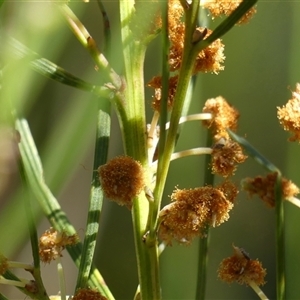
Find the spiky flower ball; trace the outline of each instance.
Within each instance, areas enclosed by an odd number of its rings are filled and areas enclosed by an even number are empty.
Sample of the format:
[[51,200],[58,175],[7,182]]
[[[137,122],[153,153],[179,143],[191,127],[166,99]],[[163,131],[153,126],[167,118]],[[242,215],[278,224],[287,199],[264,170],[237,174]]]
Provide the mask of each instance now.
[[[184,10],[182,6],[182,2],[175,0],[169,0],[168,21],[169,36],[171,43],[169,58],[169,62],[170,70],[174,72],[175,71],[180,69],[181,65],[184,46],[185,29],[185,25],[183,21]],[[196,58],[195,64],[193,72],[195,73],[200,72],[212,72],[217,74],[217,73],[225,68],[221,65],[224,61],[225,57],[223,53],[224,49],[224,45],[222,44],[221,39],[218,39],[215,41],[205,49],[199,52]],[[205,37],[209,36],[213,32],[210,30],[199,26],[196,30],[201,36],[201,33],[205,33]]]
[[230,139],[226,140],[222,138],[220,143],[217,143],[215,147],[213,147],[211,165],[213,173],[226,177],[233,175],[237,167],[237,164],[243,163],[247,157],[243,152],[241,146],[237,143],[231,140]]
[[141,192],[145,185],[145,181],[144,170],[142,166],[139,162],[128,156],[119,156],[109,161],[107,164],[106,164],[98,168],[99,175],[102,188],[106,197],[113,201],[117,202],[120,205],[124,205],[130,209],[131,209],[132,205],[132,200]]
[[223,97],[219,96],[220,97],[209,99],[206,101],[202,111],[205,113],[211,113],[214,117],[210,120],[203,121],[203,123],[206,127],[211,128],[213,132],[214,138],[217,141],[223,138],[228,139],[229,136],[226,130],[227,128],[236,131],[237,127],[237,123],[239,116],[238,111],[226,101]]
[[226,198],[224,191],[224,186],[221,188],[215,188],[211,186],[202,187],[193,189],[176,189],[171,196],[172,203],[171,203],[163,208],[160,213],[160,218],[161,222],[159,230],[159,237],[167,244],[171,244],[172,239],[174,239],[178,242],[187,244],[191,243],[192,239],[197,236],[205,236],[207,227],[210,226],[218,226],[229,219],[229,211],[233,208],[233,203]]
[[259,286],[265,283],[266,270],[263,268],[261,263],[257,260],[252,260],[244,250],[240,248],[233,246],[234,252],[232,256],[225,259],[221,262],[219,267],[218,274],[219,278],[224,281],[228,283],[236,282],[240,284],[252,285],[253,282]]
[[105,297],[99,292],[95,289],[81,288],[83,289],[78,289],[75,294],[71,299],[72,300],[106,300],[107,298]]
[[296,86],[296,90],[292,93],[292,99],[289,100],[285,106],[281,107],[277,107],[277,116],[281,125],[283,126],[284,130],[289,131],[294,134],[289,139],[289,141],[296,141],[300,142],[300,86],[299,82]]
[[39,241],[39,253],[41,261],[45,262],[46,263],[50,263],[52,260],[56,260],[57,258],[62,256],[62,252],[65,248],[67,246],[73,245],[77,243],[78,243],[79,239],[77,235],[76,234],[68,236],[65,232],[60,232],[51,227],[49,228],[51,229],[46,230],[40,238]]
[[[274,173],[270,173],[265,176],[258,176],[254,178],[247,178],[242,181],[242,188],[249,193],[250,196],[257,195],[270,207],[273,208],[275,207],[275,187],[277,178],[277,174],[275,171]],[[289,180],[282,178],[282,195],[284,199],[288,199],[297,195],[300,191],[298,187],[294,183]]]
[[[148,82],[147,86],[153,88],[154,88],[155,92],[152,103],[152,108],[157,111],[160,111],[161,96],[162,90],[162,77],[160,76],[155,76]],[[169,78],[169,85],[168,94],[167,107],[169,111],[173,106],[174,97],[176,92],[177,84],[178,80],[178,76],[174,76]]]

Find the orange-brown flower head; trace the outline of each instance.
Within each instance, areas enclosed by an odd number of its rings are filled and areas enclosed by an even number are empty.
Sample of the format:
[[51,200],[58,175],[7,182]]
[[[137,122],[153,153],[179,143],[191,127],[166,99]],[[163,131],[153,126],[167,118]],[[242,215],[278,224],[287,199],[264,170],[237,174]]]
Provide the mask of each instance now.
[[189,244],[195,236],[204,236],[207,228],[209,225],[218,226],[230,218],[228,213],[232,208],[234,204],[226,199],[223,192],[217,188],[208,186],[192,189],[177,189],[172,193],[171,198],[173,202],[163,208],[160,213],[161,222],[159,230],[159,237],[168,244],[171,244],[171,240],[175,238],[176,242]]
[[226,101],[223,97],[219,96],[220,97],[209,99],[207,100],[203,108],[203,113],[211,113],[214,117],[210,120],[203,121],[203,124],[207,127],[212,129],[214,136],[215,140],[217,141],[223,138],[229,139],[229,136],[226,130],[227,128],[235,131],[237,128],[237,123],[239,116],[238,111]]
[[[168,25],[170,34],[174,33],[177,31],[177,27],[182,25],[183,24],[183,20],[184,10],[179,0],[169,0],[168,3]],[[172,41],[172,36],[171,39]]]
[[265,282],[264,277],[265,279],[266,271],[262,266],[262,265],[258,260],[254,260],[250,259],[247,253],[243,249],[233,246],[234,250],[233,256],[227,258],[222,261],[219,267],[218,274],[219,278],[224,281],[228,283],[236,282],[240,284],[245,284],[250,286],[253,281],[257,285],[263,285]]
[[[203,50],[199,52],[195,62],[194,73],[202,72],[206,73],[208,72],[217,74],[221,71],[224,70],[224,66],[222,65],[225,59],[224,50],[224,44],[223,44],[221,39],[217,39],[211,44]],[[207,37],[212,34],[212,30],[207,30],[207,33],[205,37]],[[201,32],[202,32],[206,29],[204,28],[196,28]]]
[[283,126],[284,130],[289,131],[294,134],[289,139],[289,141],[296,141],[300,142],[300,85],[299,82],[296,86],[296,90],[292,93],[292,99],[289,100],[286,105],[281,108],[282,107],[277,107],[277,116],[281,125]]
[[233,203],[234,203],[237,196],[239,192],[238,189],[235,184],[228,180],[225,180],[224,182],[219,185],[218,186],[217,188],[222,192],[223,192],[227,200]]
[[[161,80],[162,80],[161,76],[154,76],[146,86],[154,88],[155,92],[154,98],[152,102],[152,108],[157,111],[160,111],[161,96],[162,90],[162,84]],[[167,107],[169,111],[173,106],[174,96],[175,96],[178,79],[178,76],[174,76],[169,78],[169,83],[168,100]]]
[[233,175],[237,167],[237,164],[242,163],[246,160],[247,156],[243,152],[241,146],[237,143],[229,139],[227,140],[221,138],[222,143],[217,143],[213,148],[211,156],[211,163],[212,173],[220,175],[226,177]]
[[[201,5],[209,10],[213,18],[224,15],[228,16],[239,6],[242,1],[243,0],[203,0],[205,1],[201,1]],[[238,24],[243,24],[248,23],[250,19],[251,19],[256,12],[256,9],[253,7],[249,9],[237,23]]]
[[[211,72],[217,74],[222,70],[224,70],[224,66],[222,65],[225,59],[224,52],[224,45],[221,41],[221,39],[218,39],[204,49],[199,52],[195,60],[193,73],[195,74],[199,72]],[[176,32],[170,32],[171,48],[170,46],[169,62],[170,70],[173,71],[179,70],[181,66],[184,44],[184,24],[176,26]],[[210,35],[212,31],[206,28],[198,27],[196,30],[201,33],[206,32],[206,37]]]
[[78,289],[75,294],[71,299],[72,300],[106,300],[107,298],[101,295],[102,294],[95,289],[81,288],[83,289]]
[[132,158],[128,156],[118,156],[111,160],[106,164],[102,166],[98,169],[101,185],[104,192],[105,196],[111,200],[116,202],[120,205],[124,205],[130,209],[132,206],[132,199],[136,196],[141,192],[145,185],[144,169],[141,164]]
[[[247,191],[250,197],[256,194],[270,207],[273,208],[275,207],[275,188],[277,176],[277,172],[267,174],[264,178],[263,176],[258,176],[254,178],[247,178],[242,181],[242,188]],[[289,180],[282,178],[282,195],[284,199],[288,199],[297,195],[300,191],[298,187],[293,183]]]
[[77,235],[76,234],[69,236],[64,232],[59,232],[53,228],[51,226],[50,229],[46,230],[40,238],[39,241],[39,253],[41,261],[46,262],[44,263],[49,263],[53,260],[57,259],[57,258],[62,256],[62,252],[65,248],[66,246],[70,246],[75,244],[78,243],[79,239]]
[[4,274],[7,270],[9,266],[8,261],[8,259],[0,253],[0,276]]

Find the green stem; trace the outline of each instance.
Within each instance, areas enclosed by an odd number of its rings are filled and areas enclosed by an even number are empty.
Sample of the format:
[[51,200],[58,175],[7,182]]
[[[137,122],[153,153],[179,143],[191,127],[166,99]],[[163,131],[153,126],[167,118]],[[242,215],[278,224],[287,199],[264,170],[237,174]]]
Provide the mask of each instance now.
[[197,13],[199,5],[199,1],[193,1],[191,7],[187,10],[186,19],[186,27],[184,49],[178,83],[170,120],[170,125],[167,136],[164,152],[159,154],[159,165],[163,167],[158,168],[157,177],[157,183],[154,190],[154,196],[155,202],[154,209],[152,213],[149,238],[150,244],[156,237],[156,233],[158,222],[158,214],[166,180],[167,176],[172,153],[176,142],[180,119],[184,105],[185,96],[187,92],[193,69],[193,64],[197,54],[194,50],[194,46],[192,43],[192,36],[195,29],[195,25],[197,21]]
[[0,300],[8,300],[8,298],[7,298],[2,294],[0,292]]
[[276,278],[277,284],[276,288],[277,292],[277,299],[282,300],[286,299],[285,294],[285,250],[284,227],[284,206],[282,194],[282,180],[281,173],[277,171],[277,178],[275,188],[275,202],[276,224],[276,262],[277,260],[276,267]]
[[[103,191],[101,190],[98,172],[93,172],[92,184],[91,188],[89,209],[88,214],[87,225],[81,258],[76,287],[76,291],[79,288],[86,288],[88,281],[95,251],[97,234],[99,229],[99,221],[103,200]],[[107,159],[109,141],[111,121],[110,120],[110,111],[111,107],[110,102],[101,100],[103,99],[98,99],[98,104],[99,108],[98,113],[97,126],[96,141],[94,155],[94,170],[96,170],[102,165],[106,163]]]
[[[144,43],[136,41],[130,29],[130,22],[134,15],[134,1],[120,0],[120,7],[121,31],[122,36],[126,86],[124,93],[124,101],[123,105],[126,110],[118,110],[118,115],[122,132],[125,151],[126,154],[141,162],[146,169],[148,168],[146,129],[144,94],[143,66],[146,47]],[[132,217],[137,260],[141,299],[161,299],[161,294],[159,280],[157,245],[155,244],[150,247],[143,242],[143,237],[145,233],[149,207],[148,202],[143,194],[133,200]]]
[[[209,228],[207,234],[199,239],[198,268],[197,282],[196,293],[196,299],[201,299],[199,300],[205,299],[206,285],[207,266],[208,258],[208,247],[210,235]],[[214,176],[211,171],[210,165],[211,157],[206,155],[205,160],[205,167],[204,185],[213,185],[214,181]],[[206,144],[209,148],[212,144],[212,136],[209,131],[207,134],[207,139]]]
[[[16,128],[19,132],[21,137],[20,147],[20,151],[29,185],[36,198],[37,198],[42,208],[44,213],[54,228],[61,232],[63,231],[70,235],[76,234],[76,231],[61,208],[58,202],[44,181],[42,165],[27,122],[23,119],[16,121]],[[98,270],[93,266],[91,269],[89,280],[89,284],[92,288],[96,288],[110,300],[114,299],[110,291]],[[67,249],[76,266],[79,267],[82,250],[82,244],[79,243],[73,246],[67,247]]]

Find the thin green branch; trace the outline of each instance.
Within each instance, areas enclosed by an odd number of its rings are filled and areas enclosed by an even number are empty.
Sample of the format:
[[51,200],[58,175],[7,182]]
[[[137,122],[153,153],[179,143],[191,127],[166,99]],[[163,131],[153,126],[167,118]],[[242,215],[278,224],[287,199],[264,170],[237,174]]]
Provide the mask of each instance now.
[[94,172],[93,172],[89,206],[87,224],[79,270],[76,287],[76,291],[79,288],[86,288],[87,285],[95,251],[97,234],[99,230],[99,219],[102,208],[103,196],[103,192],[101,188],[97,170],[100,166],[106,163],[107,159],[109,142],[111,122],[110,114],[111,106],[109,102],[104,102],[98,99],[98,111],[97,124],[96,141],[94,155]]
[[286,299],[285,292],[285,248],[284,225],[284,203],[282,195],[282,177],[280,172],[277,172],[277,176],[275,188],[275,201],[276,223],[276,279],[277,283],[276,288],[277,295],[276,299],[281,300]]
[[[208,247],[210,235],[209,227],[205,236],[199,238],[198,252],[197,277],[196,295],[196,299],[200,300],[205,299],[206,288],[207,284],[207,274],[208,252]],[[205,168],[204,181],[204,185],[213,185],[214,181],[214,175],[211,171],[210,162],[211,164],[211,157],[206,155],[205,159],[205,163],[204,170]],[[213,141],[212,136],[208,131],[207,134],[206,146],[209,147],[211,146]]]
[[32,274],[35,280],[35,283],[37,287],[38,293],[37,297],[42,300],[45,299],[49,299],[42,280],[40,266],[39,248],[38,241],[38,236],[36,226],[31,208],[33,204],[29,191],[29,187],[25,171],[23,159],[19,163],[19,169],[24,189],[23,200],[24,198],[24,206],[26,214],[30,237],[32,252],[33,257],[34,267],[32,271]]
[[247,153],[253,158],[261,165],[269,171],[277,173],[277,176],[275,188],[275,204],[276,226],[276,279],[277,283],[276,287],[277,293],[277,299],[281,300],[285,299],[285,250],[284,227],[284,206],[282,192],[282,180],[281,171],[273,164],[262,155],[245,139],[237,135],[228,129],[227,130],[228,132],[232,139],[233,139],[243,146]]
[[123,84],[121,79],[119,75],[114,71],[105,57],[100,51],[97,46],[95,41],[89,33],[85,27],[73,12],[66,4],[58,4],[59,9],[67,22],[70,28],[76,37],[85,49],[87,49],[100,71],[103,71],[103,75],[105,76],[104,81],[110,81],[116,90],[120,90]]
[[199,42],[196,47],[195,51],[198,52],[204,49],[216,40],[226,34],[243,16],[258,0],[244,0],[223,22],[205,39]]
[[[19,132],[21,137],[20,147],[20,151],[29,185],[32,191],[39,202],[45,214],[52,225],[55,228],[59,231],[63,231],[70,235],[76,234],[76,231],[61,208],[57,201],[44,181],[42,165],[36,147],[26,120],[22,119],[16,121],[16,128]],[[109,299],[114,299],[98,270],[92,267],[89,282],[89,286],[96,288]],[[79,267],[82,250],[82,244],[79,243],[73,246],[67,247],[68,252],[77,266]]]
[[[100,86],[94,85],[83,80],[73,75],[57,65],[50,61],[44,58],[39,57],[37,53],[34,52],[15,39],[7,36],[5,38],[6,44],[17,59],[28,58],[30,67],[35,71],[44,76],[51,79],[63,84],[74,87],[81,90],[93,93],[104,98],[111,98],[114,92],[112,88],[108,86]],[[0,42],[4,42],[4,36],[1,36]]]

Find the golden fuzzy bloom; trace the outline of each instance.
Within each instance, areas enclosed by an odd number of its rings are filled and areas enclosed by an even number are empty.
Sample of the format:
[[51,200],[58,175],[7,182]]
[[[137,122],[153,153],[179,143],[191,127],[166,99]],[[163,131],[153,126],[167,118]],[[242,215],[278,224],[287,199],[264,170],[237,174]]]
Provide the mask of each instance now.
[[7,270],[9,266],[8,261],[8,259],[0,253],[0,276],[4,274]]
[[[242,188],[247,191],[250,197],[256,194],[270,207],[273,208],[275,207],[275,186],[276,182],[277,174],[276,172],[267,174],[264,178],[263,176],[258,176],[254,178],[247,178],[242,181]],[[282,195],[285,200],[296,195],[300,192],[299,188],[291,181],[284,178],[282,178]]]
[[[221,39],[218,39],[203,50],[199,52],[196,58],[193,71],[195,75],[197,72],[211,72],[217,74],[222,70],[224,70],[224,66],[221,66],[225,59],[224,50],[224,45],[221,41]],[[170,32],[170,38],[172,42],[170,49],[169,60],[170,70],[173,71],[179,70],[181,66],[182,57],[184,44],[184,32],[185,28],[184,24],[176,26],[176,31]],[[210,35],[212,31],[206,28],[198,27],[196,30],[202,33],[207,30],[206,37]]]
[[292,99],[289,100],[286,105],[281,108],[282,107],[277,107],[277,116],[281,125],[283,126],[284,130],[289,131],[294,134],[289,139],[289,141],[296,141],[300,142],[300,85],[299,82],[296,86],[296,90],[292,94]]
[[224,182],[219,185],[218,186],[217,188],[224,193],[225,196],[227,200],[233,203],[234,203],[235,200],[239,192],[238,189],[235,184],[228,180],[225,180]]
[[219,96],[220,97],[209,99],[206,101],[202,111],[205,113],[209,113],[213,114],[212,120],[203,121],[203,124],[207,127],[212,129],[214,137],[216,141],[220,140],[222,138],[228,139],[229,137],[228,132],[227,134],[226,128],[236,131],[237,127],[237,123],[239,116],[238,111],[226,101],[223,97]]
[[[228,16],[239,6],[242,1],[243,0],[203,0],[205,1],[201,1],[201,5],[209,10],[213,18],[223,15]],[[249,21],[253,16],[256,12],[256,9],[253,7],[249,9],[237,23],[238,24],[244,24],[249,22]]]
[[222,223],[228,220],[229,216],[228,212],[233,208],[233,203],[227,200],[224,194],[220,189],[209,186],[190,189],[177,189],[172,193],[171,198],[173,202],[163,208],[160,213],[161,222],[159,230],[159,237],[167,244],[171,244],[171,240],[174,239],[180,243],[190,244],[193,238],[197,236],[204,236],[208,226],[218,226]]
[[[224,50],[224,45],[221,40],[222,39],[217,39],[211,44],[203,50],[198,53],[196,60],[194,69],[194,73],[201,72],[208,72],[217,74],[221,71],[224,70],[224,66],[221,64],[223,63],[225,59]],[[207,30],[206,38],[207,37],[213,32],[211,30]],[[200,32],[204,32],[204,28],[197,28]]]
[[83,289],[78,289],[75,294],[71,299],[72,300],[106,300],[107,298],[101,295],[102,294],[95,289],[81,288]]
[[168,3],[168,20],[169,24],[168,25],[170,33],[170,39],[172,40],[173,37],[175,37],[171,35],[178,30],[176,30],[177,27],[182,25],[183,24],[183,20],[182,19],[184,14],[184,10],[179,0],[169,0]]
[[[147,86],[155,89],[155,93],[154,98],[152,102],[152,108],[157,111],[160,111],[161,96],[162,90],[162,80],[161,76],[155,76],[148,82]],[[168,100],[167,107],[169,111],[173,106],[174,96],[175,96],[178,80],[178,76],[174,76],[169,78]]]
[[223,143],[221,144],[217,144],[213,149],[211,156],[211,163],[212,173],[220,175],[226,177],[233,175],[237,167],[237,164],[242,163],[246,160],[247,156],[243,152],[241,146],[237,143],[229,139],[228,140],[222,139]]
[[106,164],[98,168],[99,175],[102,188],[106,197],[113,201],[117,202],[120,205],[124,205],[131,210],[132,204],[132,199],[136,196],[141,192],[145,185],[144,169],[141,164],[132,158],[128,156],[118,156],[111,160]]
[[249,285],[252,281],[259,286],[265,283],[266,270],[262,266],[262,265],[258,260],[254,260],[250,259],[243,249],[233,246],[234,250],[234,254],[230,257],[223,260],[219,266],[218,275],[220,279],[228,283],[236,282],[240,284],[244,284]]
[[40,238],[39,241],[39,253],[41,261],[46,262],[44,263],[49,263],[53,260],[57,259],[57,258],[62,256],[62,252],[65,248],[66,246],[70,246],[75,244],[78,243],[79,239],[77,235],[73,235],[69,236],[64,232],[59,232],[53,228],[51,226],[50,229],[46,230]]

